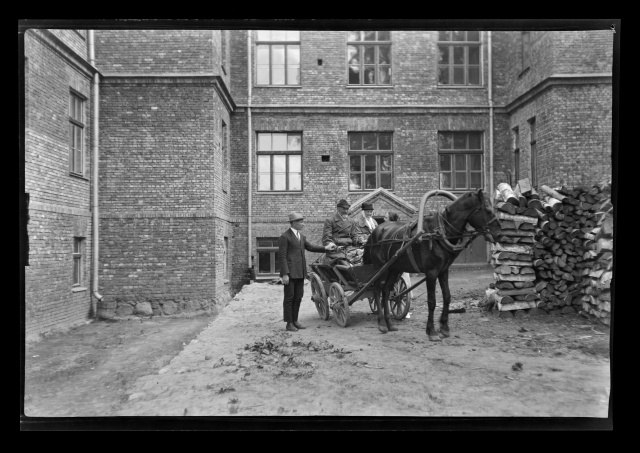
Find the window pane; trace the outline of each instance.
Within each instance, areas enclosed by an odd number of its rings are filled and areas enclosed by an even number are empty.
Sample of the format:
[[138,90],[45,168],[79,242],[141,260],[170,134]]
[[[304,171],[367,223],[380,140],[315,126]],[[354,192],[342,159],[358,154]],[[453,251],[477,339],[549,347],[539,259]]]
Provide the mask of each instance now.
[[300,50],[299,46],[293,46],[289,45],[291,46],[287,46],[287,64],[290,65],[299,65],[300,63]]
[[287,71],[287,84],[290,85],[299,85],[300,83],[300,66],[288,66]]
[[80,260],[78,259],[74,259],[73,281],[73,284],[80,284]]
[[378,63],[383,64],[390,64],[391,62],[391,57],[390,46],[380,46],[378,47],[379,51],[379,59]]
[[443,171],[450,171],[451,169],[451,156],[449,155],[440,155],[440,170]]
[[269,66],[258,66],[257,71],[257,84],[260,85],[269,85]]
[[439,149],[446,150],[454,149],[453,148],[453,135],[450,133],[439,133],[438,138],[439,136]]
[[480,83],[480,74],[479,67],[469,67],[469,84],[475,85],[479,85]]
[[80,253],[80,241],[78,239],[74,239],[74,243],[73,252],[76,253]]
[[365,156],[365,171],[375,171],[376,169],[376,164],[377,156],[375,155],[369,155]]
[[452,188],[451,181],[451,174],[450,172],[444,173],[443,171],[440,176],[440,187],[445,189],[448,188]]
[[289,158],[289,172],[298,173],[302,172],[301,171],[301,156],[299,155],[290,155]]
[[77,150],[79,150],[79,151],[83,149],[82,142],[82,128],[78,127],[79,126],[74,126],[75,134],[75,139],[74,143]]
[[443,84],[449,84],[449,67],[447,66],[441,66],[438,68],[439,74],[438,79],[438,83]]
[[390,84],[391,82],[391,67],[389,66],[380,66],[379,69],[379,80],[378,84]]
[[456,64],[464,64],[464,47],[456,46],[457,47],[453,47],[453,63]]
[[258,150],[263,151],[270,151],[272,150],[271,143],[271,134],[265,133],[261,133],[259,134],[258,135]]
[[271,189],[270,184],[270,173],[259,173],[258,178],[258,190],[269,190]]
[[271,33],[271,40],[276,41],[282,41],[286,39],[286,34],[285,30],[272,30]]
[[286,31],[286,40],[289,41],[299,41],[300,39],[300,31],[294,30],[290,30]]
[[465,172],[455,172],[455,188],[462,189],[467,188],[466,179],[467,173]]
[[449,62],[449,46],[440,46],[438,47],[439,53],[439,59],[438,63],[441,64],[448,64]]
[[469,157],[469,166],[470,170],[481,170],[481,158],[482,156],[478,154],[470,154]]
[[470,187],[468,188],[478,188],[482,187],[481,182],[481,173],[479,172],[471,172],[470,175]]
[[362,150],[362,134],[358,133],[352,133],[350,134],[349,135],[349,149],[352,150]]
[[375,62],[375,47],[373,46],[365,46],[364,49],[364,63],[367,64],[374,64]]
[[349,31],[348,34],[348,41],[359,41],[360,39],[360,31]]
[[269,252],[259,252],[259,263],[258,272],[261,273],[271,273],[271,253]]
[[299,134],[289,134],[287,137],[288,143],[287,150],[301,150],[301,135]]
[[468,157],[464,154],[455,155],[455,162],[454,166],[456,171],[466,171],[466,157]]
[[286,172],[286,160],[287,156],[283,155],[274,155],[273,158],[273,169],[274,173],[277,172],[283,173]]
[[273,178],[273,190],[282,191],[286,190],[286,173],[274,173]]
[[455,41],[464,41],[465,39],[465,32],[463,31],[452,31],[452,40]]
[[352,174],[350,177],[350,182],[349,189],[352,190],[361,190],[361,175],[359,174]]
[[78,173],[82,173],[82,153],[80,149],[76,147],[74,157],[74,172]]
[[276,45],[272,46],[272,57],[273,61],[272,61],[274,65],[284,65],[285,59],[285,46],[283,45]]
[[275,151],[282,151],[287,150],[287,134],[285,133],[273,133],[272,136],[273,144],[273,148],[271,148]]
[[284,85],[285,83],[285,71],[284,66],[275,66],[274,64],[273,71],[273,77],[272,84],[275,85]]
[[389,41],[390,39],[390,31],[378,31],[378,40],[381,41]]
[[479,41],[480,39],[480,32],[478,31],[468,31],[467,34],[467,40],[470,41]]
[[347,47],[348,55],[348,63],[352,65],[356,65],[359,64],[360,60],[359,51],[360,46],[354,46],[350,45]]
[[455,67],[453,68],[454,72],[454,77],[453,84],[464,84],[464,68],[459,68]]
[[258,157],[258,172],[263,173],[270,173],[270,156],[266,155],[261,155],[259,156]]
[[71,118],[75,118],[75,97],[72,95],[70,95],[69,100],[69,115]]
[[449,41],[450,39],[450,32],[448,31],[439,31],[439,35],[438,39],[441,41]]
[[351,156],[350,159],[350,171],[355,172],[360,172],[361,170],[361,156]]
[[364,40],[367,41],[375,41],[375,31],[364,31]]
[[365,174],[365,189],[367,190],[376,189],[376,175],[375,173],[373,174]]
[[269,63],[269,46],[267,45],[258,45],[257,48],[257,61],[258,65],[268,65]]
[[383,171],[391,171],[392,167],[392,156],[390,155],[384,155],[380,156],[380,170]]
[[350,66],[349,69],[349,84],[360,84],[360,71],[359,67],[355,66]]
[[361,135],[363,135],[363,139],[364,149],[367,150],[377,150],[377,134],[373,133],[365,133]]
[[[257,246],[260,248],[261,247],[272,247],[274,242],[272,239],[268,239],[258,238],[257,242]],[[277,246],[277,242],[276,240],[276,244]]]
[[279,274],[280,272],[280,263],[278,259],[277,258],[277,253],[274,252],[273,254],[275,259],[274,258],[275,266],[275,272],[273,273]]
[[467,134],[465,133],[456,133],[454,134],[453,135],[453,148],[456,149],[467,149]]
[[480,48],[476,46],[472,46],[468,47],[468,63],[471,64],[479,64],[480,62]]
[[368,66],[366,67],[365,68],[365,84],[375,84],[375,66]]
[[390,133],[380,133],[379,136],[379,149],[382,150],[391,150],[392,148],[392,143],[391,139],[392,137]]
[[290,173],[289,176],[289,190],[301,190],[301,173]]
[[386,189],[391,189],[391,173],[381,173],[380,176],[380,186]]
[[479,132],[468,133],[469,141],[469,149],[478,150],[482,149],[482,141],[481,143],[482,134]]
[[257,40],[260,41],[266,41],[270,40],[270,38],[271,34],[269,30],[258,30],[257,33]]

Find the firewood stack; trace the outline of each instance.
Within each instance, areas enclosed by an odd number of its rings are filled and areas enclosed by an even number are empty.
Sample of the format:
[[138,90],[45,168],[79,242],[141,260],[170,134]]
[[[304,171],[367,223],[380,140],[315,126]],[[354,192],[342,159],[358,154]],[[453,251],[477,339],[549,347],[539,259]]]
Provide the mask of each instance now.
[[502,235],[492,247],[492,264],[495,270],[495,290],[488,291],[500,311],[539,308],[566,313],[581,309],[594,315],[604,322],[610,320],[611,299],[609,287],[612,274],[613,241],[612,236],[613,212],[610,199],[611,181],[592,186],[569,189],[563,186],[553,189],[545,185],[539,186],[539,193],[531,187],[528,179],[522,179],[513,190],[507,183],[499,184],[496,193],[496,210],[501,223]]

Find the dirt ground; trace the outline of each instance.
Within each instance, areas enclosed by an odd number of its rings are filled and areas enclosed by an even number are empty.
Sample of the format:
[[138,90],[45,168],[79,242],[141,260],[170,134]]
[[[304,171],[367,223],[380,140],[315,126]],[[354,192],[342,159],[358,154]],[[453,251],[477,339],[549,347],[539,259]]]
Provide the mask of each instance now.
[[[490,269],[451,269],[450,282],[454,306],[466,306],[466,313],[450,315],[451,338],[431,343],[425,333],[427,314],[425,286],[416,288],[409,317],[396,323],[399,331],[380,334],[366,299],[352,304],[349,325],[343,329],[333,320],[321,321],[310,297],[311,287],[307,283],[298,321],[308,328],[294,333],[285,331],[282,319],[282,286],[265,283],[248,284],[216,317],[164,318],[114,322],[97,321],[26,345],[24,413],[32,417],[145,416],[285,416],[318,415],[322,416],[607,417],[610,391],[610,329],[577,314],[499,318],[479,307],[492,277]],[[441,295],[438,288],[436,316],[440,314]]]

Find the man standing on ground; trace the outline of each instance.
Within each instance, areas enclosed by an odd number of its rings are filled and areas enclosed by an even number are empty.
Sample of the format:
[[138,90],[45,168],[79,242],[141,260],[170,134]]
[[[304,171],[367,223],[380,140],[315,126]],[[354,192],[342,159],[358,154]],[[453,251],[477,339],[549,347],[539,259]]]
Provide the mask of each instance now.
[[322,252],[335,249],[335,245],[321,246],[307,243],[305,236],[300,233],[304,226],[304,218],[299,212],[291,212],[289,216],[290,228],[281,235],[278,242],[279,250],[280,275],[284,286],[284,299],[283,303],[284,319],[287,331],[295,331],[306,328],[298,323],[299,308],[304,291],[304,281],[307,277],[307,268],[305,254],[305,249],[314,252]]

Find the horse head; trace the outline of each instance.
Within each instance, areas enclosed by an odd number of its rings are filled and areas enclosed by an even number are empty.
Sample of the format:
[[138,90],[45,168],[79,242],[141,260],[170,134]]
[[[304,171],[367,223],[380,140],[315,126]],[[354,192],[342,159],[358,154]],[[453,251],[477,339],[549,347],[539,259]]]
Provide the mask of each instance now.
[[484,237],[488,242],[495,243],[501,232],[500,224],[488,197],[487,198],[481,188],[474,192],[470,192],[464,195],[464,197],[473,198],[473,211],[467,219],[468,223],[478,232],[484,232]]

